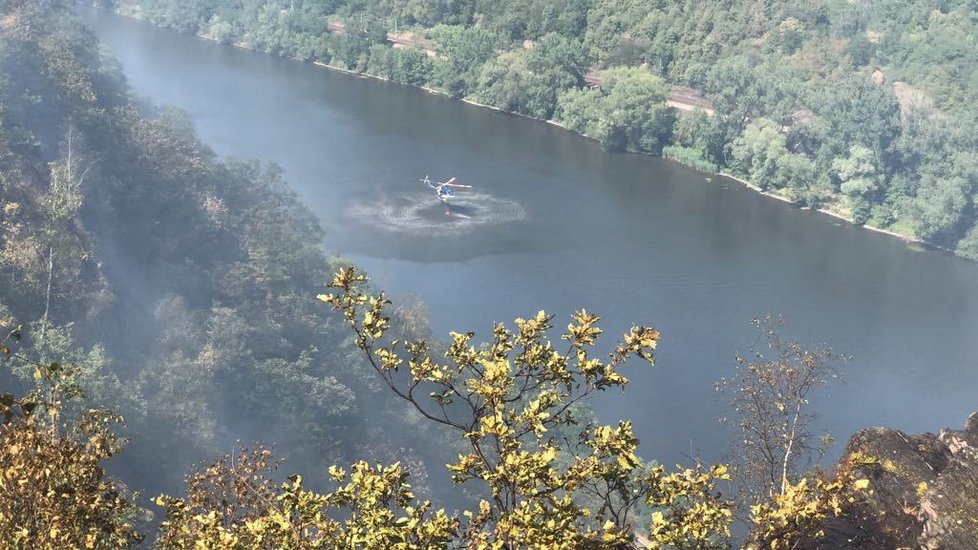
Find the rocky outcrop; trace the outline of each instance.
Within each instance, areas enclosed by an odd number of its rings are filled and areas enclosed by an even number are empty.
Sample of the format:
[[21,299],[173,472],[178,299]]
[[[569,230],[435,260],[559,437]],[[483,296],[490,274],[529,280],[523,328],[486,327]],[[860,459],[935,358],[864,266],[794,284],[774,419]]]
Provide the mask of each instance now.
[[852,437],[846,451],[847,455],[860,452],[876,461],[875,465],[864,468],[861,477],[869,478],[872,491],[864,498],[848,506],[842,516],[827,521],[823,528],[826,536],[818,543],[818,549],[881,549],[918,548],[928,550],[978,549],[978,412],[969,417],[963,430],[945,430],[938,434],[908,435],[892,429],[872,428],[861,431]]

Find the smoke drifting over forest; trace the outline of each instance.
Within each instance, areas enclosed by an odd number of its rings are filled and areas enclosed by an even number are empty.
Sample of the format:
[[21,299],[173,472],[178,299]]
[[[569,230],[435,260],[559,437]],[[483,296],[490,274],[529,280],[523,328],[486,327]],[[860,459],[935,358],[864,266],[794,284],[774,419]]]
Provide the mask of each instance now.
[[[421,462],[443,465],[453,452],[425,442],[438,441],[439,435],[379,388],[350,344],[350,334],[327,308],[310,300],[343,261],[326,255],[318,222],[287,188],[278,169],[251,161],[220,160],[198,139],[185,115],[132,98],[112,59],[101,59],[96,39],[70,13],[25,3],[6,15],[2,45],[3,200],[0,309],[5,330],[26,322],[23,352],[41,361],[71,362],[83,372],[81,387],[90,401],[110,406],[128,420],[123,432],[132,442],[110,467],[146,495],[179,491],[189,467],[238,448],[238,442],[260,441],[288,451],[288,470],[305,473],[310,480],[323,480],[325,465],[361,458],[387,463],[402,459],[421,480],[428,477]],[[16,383],[4,369],[4,385]]]

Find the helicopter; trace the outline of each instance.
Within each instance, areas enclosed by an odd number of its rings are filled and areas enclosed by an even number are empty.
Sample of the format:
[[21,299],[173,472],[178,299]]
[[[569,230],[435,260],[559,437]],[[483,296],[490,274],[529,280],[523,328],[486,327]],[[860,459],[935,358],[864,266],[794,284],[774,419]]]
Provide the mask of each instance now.
[[435,191],[437,196],[441,202],[447,205],[449,200],[455,196],[453,188],[457,188],[470,189],[472,186],[455,183],[456,179],[455,176],[444,182],[431,181],[428,175],[423,179],[419,180]]

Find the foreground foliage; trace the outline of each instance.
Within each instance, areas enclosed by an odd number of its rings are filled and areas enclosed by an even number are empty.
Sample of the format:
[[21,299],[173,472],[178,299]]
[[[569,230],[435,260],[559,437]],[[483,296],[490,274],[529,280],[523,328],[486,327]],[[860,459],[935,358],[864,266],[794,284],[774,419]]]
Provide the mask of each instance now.
[[[596,391],[624,388],[628,381],[619,368],[633,356],[651,364],[661,333],[651,328],[634,326],[604,361],[591,353],[601,334],[597,317],[584,311],[576,312],[561,339],[567,342],[567,351],[561,354],[546,337],[553,319],[541,311],[532,319],[517,319],[515,332],[497,324],[488,343],[474,346],[472,333],[453,333],[443,362],[432,355],[429,341],[401,342],[385,339],[390,324],[385,296],[366,293],[366,276],[349,267],[338,272],[330,286],[336,292],[318,297],[343,313],[356,335],[356,342],[387,386],[429,420],[448,426],[465,441],[469,451],[448,467],[456,484],[477,483],[486,495],[477,512],[468,512],[462,541],[477,548],[616,548],[633,543],[636,529],[649,526],[651,547],[720,545],[729,537],[730,505],[716,493],[715,482],[728,479],[725,466],[668,473],[663,467],[646,465],[636,454],[638,442],[628,421],[613,425],[580,425],[576,406]],[[654,509],[652,516],[640,522],[632,514],[638,502]]]
[[844,460],[831,478],[820,472],[813,472],[795,482],[786,482],[779,492],[751,507],[751,520],[753,528],[745,548],[765,548],[773,550],[785,550],[813,547],[825,534],[824,527],[826,519],[841,515],[845,507],[865,501],[870,481],[861,474],[863,468],[878,465],[878,460],[855,452]]
[[751,348],[749,356],[738,356],[734,376],[722,380],[717,386],[718,390],[730,396],[734,417],[728,421],[737,430],[734,454],[738,467],[739,479],[745,502],[760,503],[776,495],[783,495],[800,481],[805,472],[817,465],[831,440],[829,436],[817,437],[811,425],[815,417],[810,403],[816,392],[840,377],[833,365],[848,359],[823,346],[806,347],[797,342],[785,339],[780,333],[785,321],[773,315],[752,321],[763,344]]
[[291,476],[278,488],[268,476],[276,467],[269,450],[261,447],[251,450],[243,450],[235,456],[227,456],[188,478],[188,494],[183,498],[160,497],[155,501],[167,511],[155,547],[162,549],[233,548],[289,550],[325,548],[334,549],[402,550],[445,547],[457,531],[457,520],[450,518],[441,510],[430,512],[431,502],[417,502],[406,481],[407,475],[398,463],[388,467],[372,467],[364,462],[354,463],[349,474],[340,468],[330,467],[330,477],[338,486],[335,491],[324,494],[304,488],[301,476]]
[[[61,419],[61,401],[74,395],[71,367],[63,368],[57,363],[47,364],[33,363],[38,389],[22,397],[7,393],[0,394],[0,412],[4,417],[0,429],[0,540],[7,549],[72,548],[114,549],[133,546],[143,539],[136,527],[137,510],[118,485],[107,476],[102,465],[125,444],[114,432],[114,425],[122,419],[105,410],[90,410],[70,419]],[[4,362],[29,360],[11,351],[8,337],[0,346],[0,359]]]
[[[601,334],[597,317],[580,310],[562,335],[568,350],[561,354],[546,337],[553,319],[542,312],[532,319],[516,319],[516,332],[497,324],[490,343],[474,347],[471,334],[454,333],[443,363],[428,352],[433,344],[422,339],[404,344],[385,337],[391,323],[383,294],[369,295],[366,277],[351,267],[339,270],[330,286],[337,292],[318,297],[341,311],[353,330],[356,342],[389,390],[431,421],[448,426],[470,450],[448,466],[456,483],[484,496],[476,508],[456,516],[416,498],[400,463],[384,466],[358,461],[349,468],[328,467],[333,491],[310,490],[298,474],[276,482],[278,463],[262,445],[227,456],[188,476],[185,496],[154,499],[166,512],[154,545],[161,549],[236,548],[301,549],[398,549],[463,547],[476,549],[555,548],[728,548],[734,502],[721,496],[717,483],[731,480],[726,465],[673,471],[641,461],[630,421],[613,426],[590,423],[579,405],[592,393],[628,384],[618,369],[633,356],[652,364],[660,333],[648,327],[633,327],[605,360],[591,356]],[[85,409],[67,417],[68,401],[83,397],[78,382],[85,373],[76,367],[34,362],[2,345],[7,361],[33,365],[37,386],[23,397],[0,394],[3,445],[0,454],[0,538],[18,548],[53,547],[124,548],[142,541],[135,520],[139,511],[102,469],[102,463],[125,445],[112,428],[123,420],[105,410]],[[859,468],[876,465],[876,460],[854,453],[833,476],[814,472],[791,482],[783,472],[779,490],[751,506],[751,548],[797,548],[820,538],[822,522],[857,501],[870,482],[857,476]]]

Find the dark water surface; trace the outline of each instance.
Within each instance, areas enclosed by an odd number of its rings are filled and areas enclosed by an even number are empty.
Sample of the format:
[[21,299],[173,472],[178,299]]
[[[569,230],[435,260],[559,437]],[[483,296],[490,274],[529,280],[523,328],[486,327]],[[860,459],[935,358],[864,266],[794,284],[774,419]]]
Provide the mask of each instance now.
[[[329,249],[353,259],[394,295],[415,294],[425,301],[437,335],[452,329],[487,333],[493,322],[531,315],[542,308],[559,315],[559,327],[576,307],[602,314],[607,335],[621,334],[632,322],[660,327],[664,337],[654,370],[634,365],[628,392],[600,395],[594,405],[602,419],[633,418],[646,455],[672,464],[691,454],[716,460],[726,442],[717,420],[726,409],[712,387],[754,339],[750,318],[777,311],[789,319],[789,335],[807,342],[822,341],[855,358],[846,368],[846,385],[833,387],[821,406],[821,425],[843,440],[861,426],[886,425],[917,433],[960,424],[978,405],[978,266],[942,254],[911,250],[900,240],[862,230],[755,194],[733,182],[705,177],[654,157],[603,154],[597,144],[549,125],[500,114],[407,88],[319,69],[310,65],[215,44],[103,13],[86,12],[99,37],[117,55],[134,90],[154,101],[180,107],[191,114],[204,141],[220,153],[280,163],[293,187],[323,221]],[[449,216],[417,178],[427,173],[472,185]]]

